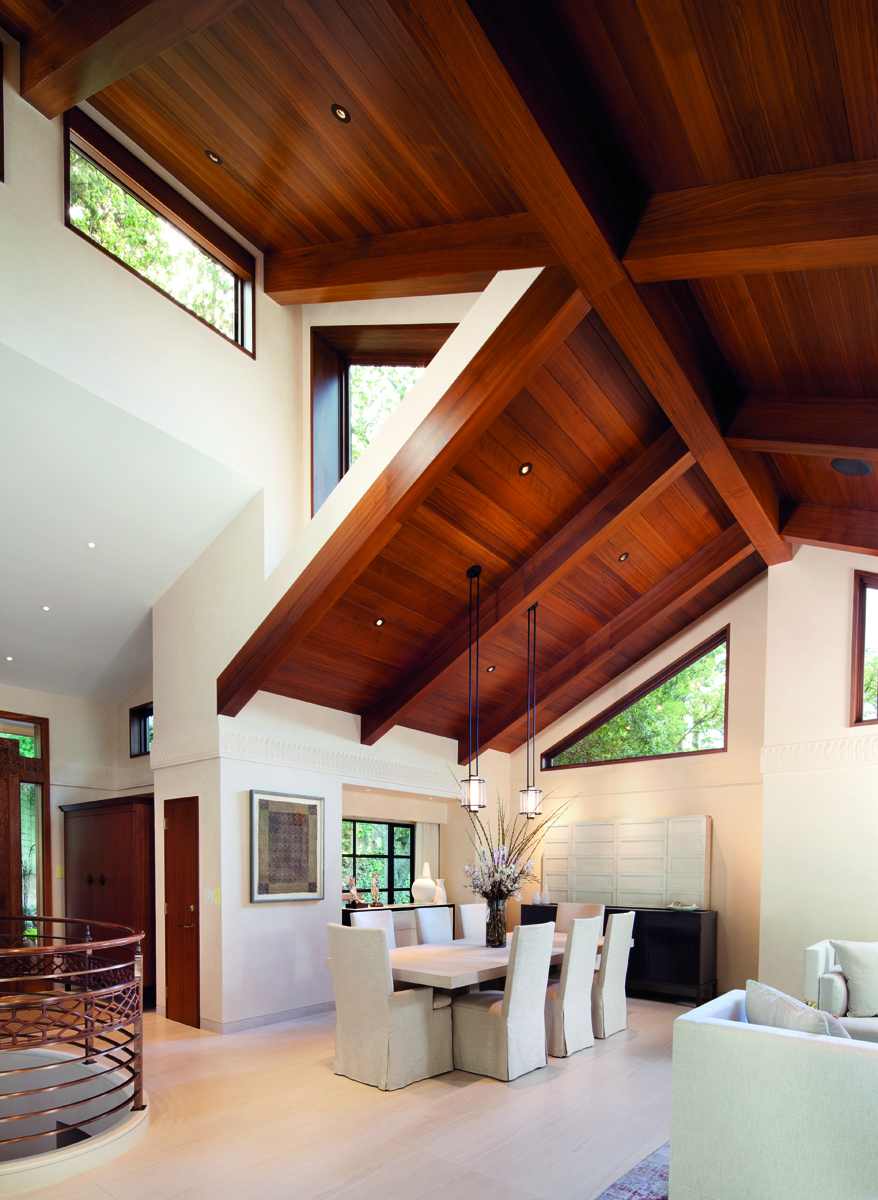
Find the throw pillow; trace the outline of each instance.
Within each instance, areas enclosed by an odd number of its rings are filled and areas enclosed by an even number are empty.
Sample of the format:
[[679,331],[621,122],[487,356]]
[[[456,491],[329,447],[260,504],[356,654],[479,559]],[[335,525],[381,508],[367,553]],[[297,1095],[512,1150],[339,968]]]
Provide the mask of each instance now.
[[[745,1012],[749,1023],[814,1034],[833,1035],[829,1022],[829,1015],[775,989],[753,980],[748,980],[746,984]],[[843,1036],[836,1032],[833,1036]],[[839,1029],[844,1029],[837,1023]]]
[[852,1036],[846,1028],[841,1023],[837,1017],[830,1013],[823,1010],[819,1010],[826,1019],[830,1036],[852,1040]]
[[848,986],[848,1017],[867,1017],[878,1016],[878,942],[830,941],[838,957]]

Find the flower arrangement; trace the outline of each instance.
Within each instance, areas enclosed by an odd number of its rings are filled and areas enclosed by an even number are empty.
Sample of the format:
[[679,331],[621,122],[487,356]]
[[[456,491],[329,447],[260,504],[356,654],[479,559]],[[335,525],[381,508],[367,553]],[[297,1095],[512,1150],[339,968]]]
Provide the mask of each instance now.
[[521,886],[530,879],[540,883],[535,874],[533,858],[528,855],[544,832],[556,822],[571,803],[571,798],[553,814],[535,824],[526,817],[521,824],[517,816],[509,826],[504,803],[498,799],[497,831],[495,840],[488,824],[476,813],[465,810],[473,828],[470,840],[476,852],[476,862],[465,864],[470,889],[487,900],[487,945],[503,947],[506,943],[506,901],[510,896],[521,900]]

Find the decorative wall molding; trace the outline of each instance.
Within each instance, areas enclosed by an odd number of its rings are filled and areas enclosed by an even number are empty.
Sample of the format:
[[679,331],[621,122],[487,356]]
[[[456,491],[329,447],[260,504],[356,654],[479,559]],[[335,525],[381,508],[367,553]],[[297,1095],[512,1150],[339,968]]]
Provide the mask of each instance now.
[[359,752],[293,742],[240,730],[218,729],[153,743],[151,750],[151,761],[154,769],[158,769],[217,757],[304,769],[387,784],[423,789],[442,795],[451,795],[450,779],[446,769],[390,760],[370,754],[367,747]]
[[52,760],[50,764],[50,786],[65,786],[108,791],[122,791],[137,787],[151,789],[153,785],[153,776],[148,757],[144,758],[129,766],[119,767],[60,762]]
[[801,771],[870,765],[878,765],[878,735],[863,735],[863,736],[815,742],[808,742],[762,747],[760,766],[762,774],[792,771]]

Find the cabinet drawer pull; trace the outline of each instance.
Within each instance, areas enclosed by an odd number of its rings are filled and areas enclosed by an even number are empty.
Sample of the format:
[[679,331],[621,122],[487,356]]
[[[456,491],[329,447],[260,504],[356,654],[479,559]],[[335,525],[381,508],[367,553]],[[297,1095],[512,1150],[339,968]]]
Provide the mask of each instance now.
[[92,885],[93,883],[93,878],[92,874],[88,874],[86,878],[86,884],[88,885]]
[[101,874],[98,881],[100,886],[104,885],[106,881],[105,876]]

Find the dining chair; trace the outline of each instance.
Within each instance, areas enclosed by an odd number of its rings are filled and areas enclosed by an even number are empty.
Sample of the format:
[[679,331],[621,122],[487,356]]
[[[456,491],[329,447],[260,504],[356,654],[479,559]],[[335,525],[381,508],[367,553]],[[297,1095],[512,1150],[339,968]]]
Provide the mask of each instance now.
[[386,935],[388,949],[396,949],[395,929],[392,912],[387,909],[378,909],[374,910],[351,911],[351,922],[353,927],[360,928],[383,929]]
[[416,908],[416,917],[419,942],[423,944],[449,942],[453,940],[451,912],[449,907],[428,908]]
[[486,937],[486,917],[487,905],[485,901],[478,903],[463,904],[458,906],[462,929],[462,938]]
[[602,929],[605,910],[605,904],[567,903],[562,903],[557,904],[556,923],[556,932],[567,934],[571,920],[597,917],[601,917]]
[[627,1028],[627,1008],[625,986],[632,931],[635,915],[634,911],[613,914],[608,918],[601,955],[600,969],[595,973],[591,999],[594,1036],[603,1039]]
[[327,928],[336,1010],[335,1073],[386,1090],[395,1090],[422,1079],[452,1071],[451,998],[434,994],[432,987],[414,988],[394,992],[388,945],[379,928],[357,928],[328,923]]
[[553,945],[554,923],[545,923],[529,926],[518,926],[513,930],[505,991],[479,991],[455,998],[452,1005],[453,1053],[455,1069],[508,1081],[547,1064],[545,1019],[544,1014],[547,979]]
[[555,1057],[565,1057],[594,1044],[591,1001],[595,959],[603,922],[602,914],[587,918],[573,919],[569,925],[564,957],[559,981],[550,983],[546,991],[545,1008],[545,1022],[548,1054]]

